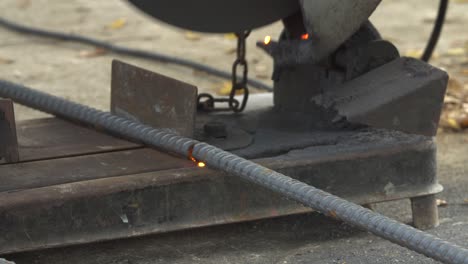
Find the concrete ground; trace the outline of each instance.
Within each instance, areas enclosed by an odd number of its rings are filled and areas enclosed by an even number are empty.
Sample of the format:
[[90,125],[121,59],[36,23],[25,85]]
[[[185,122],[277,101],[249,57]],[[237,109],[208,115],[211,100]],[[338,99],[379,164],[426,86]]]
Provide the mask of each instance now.
[[[310,214],[232,225],[222,226],[126,240],[5,256],[19,263],[94,263],[98,264],[117,263],[127,264],[162,263],[375,263],[434,263],[432,261],[361,231],[316,214]],[[50,29],[86,35],[132,47],[162,52],[203,62],[229,71],[234,55],[232,51],[236,41],[229,36],[220,35],[194,34],[155,22],[132,8],[125,1],[55,0],[1,0],[0,5],[0,16],[18,22]],[[109,108],[110,62],[114,57],[197,85],[201,91],[219,92],[225,84],[223,80],[181,67],[108,54],[95,54],[93,47],[19,35],[0,29],[0,78],[20,83],[102,109]],[[443,133],[438,136],[439,151],[438,155],[440,181],[446,187],[440,198],[446,200],[449,205],[440,208],[442,225],[430,232],[468,248],[468,168],[466,163],[468,135]],[[384,37],[394,42],[403,54],[416,55],[424,46],[431,29],[437,5],[436,0],[384,1],[372,18]],[[448,70],[450,75],[466,86],[468,79],[464,72],[467,62],[457,49],[467,43],[468,5],[460,1],[452,1],[448,16],[448,20],[433,63]],[[280,23],[254,31],[248,42],[248,56],[251,67],[251,75],[268,82],[272,66],[270,58],[254,47],[255,41],[266,35],[278,36],[281,27]],[[377,211],[405,222],[410,222],[409,201],[378,204]],[[45,115],[16,105],[16,114],[19,119],[37,118]],[[189,14],[190,10],[180,10]]]

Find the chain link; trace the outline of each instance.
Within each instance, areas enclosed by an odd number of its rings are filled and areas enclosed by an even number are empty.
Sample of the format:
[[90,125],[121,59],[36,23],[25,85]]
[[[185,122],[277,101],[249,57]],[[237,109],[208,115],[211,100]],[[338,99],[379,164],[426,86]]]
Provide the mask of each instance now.
[[[232,66],[232,87],[228,98],[216,98],[210,94],[203,93],[198,96],[198,109],[204,111],[227,111],[242,112],[245,108],[247,101],[248,101],[249,91],[247,84],[248,80],[248,64],[246,60],[246,40],[250,33],[250,31],[245,31],[240,33],[236,33],[237,39],[237,57]],[[220,108],[216,107],[215,103],[227,103],[229,107]],[[239,94],[243,96],[241,102],[234,97]],[[242,76],[239,80],[238,76]]]

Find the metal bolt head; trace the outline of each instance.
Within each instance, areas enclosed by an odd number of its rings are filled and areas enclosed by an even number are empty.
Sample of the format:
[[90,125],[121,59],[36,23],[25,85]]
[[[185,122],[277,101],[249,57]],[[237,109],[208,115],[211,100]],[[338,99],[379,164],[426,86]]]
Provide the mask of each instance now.
[[206,135],[215,138],[226,138],[227,136],[227,131],[226,126],[224,123],[216,121],[210,121],[204,125],[204,131]]

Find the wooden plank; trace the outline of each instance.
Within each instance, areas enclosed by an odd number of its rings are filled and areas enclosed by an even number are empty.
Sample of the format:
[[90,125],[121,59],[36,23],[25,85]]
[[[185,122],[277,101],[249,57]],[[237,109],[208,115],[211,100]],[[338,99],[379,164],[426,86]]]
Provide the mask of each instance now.
[[0,192],[21,190],[55,185],[124,175],[179,168],[189,168],[195,166],[192,162],[154,150],[145,148],[146,149],[139,149],[89,155],[37,161],[0,166]]
[[104,134],[57,118],[47,118],[43,119],[27,120],[18,122],[17,128],[19,147],[20,161],[26,161],[48,159],[63,157],[106,152],[129,149],[134,149],[140,147],[139,145]]

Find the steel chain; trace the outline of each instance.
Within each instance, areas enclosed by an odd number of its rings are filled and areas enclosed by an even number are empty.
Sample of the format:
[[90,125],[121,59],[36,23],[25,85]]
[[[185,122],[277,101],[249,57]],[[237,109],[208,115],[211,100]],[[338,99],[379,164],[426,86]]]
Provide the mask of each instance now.
[[[237,39],[237,57],[232,66],[232,87],[228,98],[216,98],[212,95],[207,93],[203,93],[198,96],[198,109],[204,111],[225,111],[242,112],[245,108],[246,104],[248,100],[249,92],[247,84],[248,80],[248,64],[246,60],[246,40],[250,33],[250,31],[245,31],[240,33],[236,33]],[[215,103],[227,103],[228,107],[219,108],[215,106]],[[243,98],[241,103],[235,97],[239,90]],[[239,81],[238,76],[239,70],[241,70],[241,78]]]

